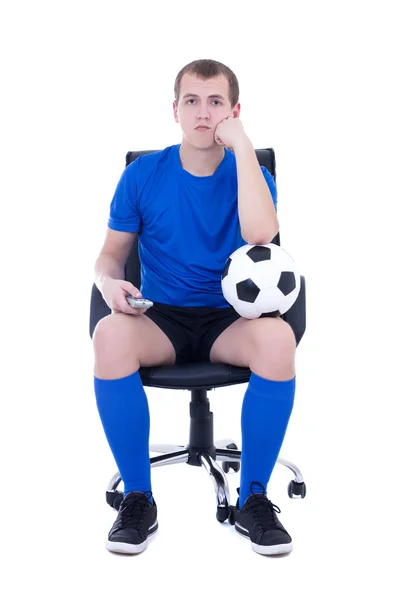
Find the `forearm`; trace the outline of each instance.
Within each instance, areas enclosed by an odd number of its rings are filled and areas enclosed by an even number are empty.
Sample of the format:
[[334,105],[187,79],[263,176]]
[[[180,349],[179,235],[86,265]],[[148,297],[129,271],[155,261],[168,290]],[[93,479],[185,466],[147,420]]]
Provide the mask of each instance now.
[[247,136],[234,150],[236,159],[238,183],[238,212],[242,237],[249,244],[269,244],[278,232],[279,225],[273,201],[266,181],[262,172],[254,149]]
[[121,263],[115,258],[111,255],[107,254],[101,254],[97,259],[94,267],[95,273],[95,284],[101,292],[105,282],[108,278],[117,279],[125,279],[125,265]]

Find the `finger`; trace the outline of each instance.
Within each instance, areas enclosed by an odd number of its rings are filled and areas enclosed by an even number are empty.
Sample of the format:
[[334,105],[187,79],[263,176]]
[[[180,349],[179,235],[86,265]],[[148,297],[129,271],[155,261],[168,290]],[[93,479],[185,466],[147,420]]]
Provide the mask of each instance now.
[[128,303],[126,307],[124,307],[117,306],[111,311],[114,313],[124,313],[132,316],[136,316],[141,314],[147,310],[146,308],[132,308]]
[[124,292],[126,292],[126,295],[131,295],[134,297],[139,297],[142,295],[139,289],[134,286],[128,282],[124,281],[121,286]]
[[148,310],[147,308],[137,308],[135,309],[130,309],[134,312],[132,313],[134,316],[138,316],[142,314]]
[[134,297],[137,298],[141,297],[142,295],[139,289],[133,288],[133,290],[129,292],[128,293]]
[[126,297],[123,297],[125,298],[119,300],[116,306],[118,311],[123,312],[127,314],[136,314],[136,309],[130,306],[130,305],[126,299]]

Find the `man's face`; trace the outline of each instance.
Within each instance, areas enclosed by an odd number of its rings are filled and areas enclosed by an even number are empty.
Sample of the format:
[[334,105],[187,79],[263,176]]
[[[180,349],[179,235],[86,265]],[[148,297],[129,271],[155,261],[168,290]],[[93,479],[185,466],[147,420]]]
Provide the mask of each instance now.
[[228,117],[239,117],[240,109],[240,103],[232,107],[229,98],[229,85],[225,75],[210,79],[203,80],[192,74],[186,74],[182,77],[178,104],[175,100],[173,104],[175,121],[180,124],[185,139],[194,147],[204,149],[215,146],[214,133],[218,123]]

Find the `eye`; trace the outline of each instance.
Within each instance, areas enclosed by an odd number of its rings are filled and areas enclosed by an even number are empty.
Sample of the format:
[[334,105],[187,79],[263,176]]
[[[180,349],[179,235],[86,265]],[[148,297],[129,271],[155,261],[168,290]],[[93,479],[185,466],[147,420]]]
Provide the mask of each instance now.
[[187,105],[188,104],[195,101],[194,99],[188,99],[187,101]]
[[213,102],[218,102],[216,103],[221,104],[221,102],[217,100],[213,100]]

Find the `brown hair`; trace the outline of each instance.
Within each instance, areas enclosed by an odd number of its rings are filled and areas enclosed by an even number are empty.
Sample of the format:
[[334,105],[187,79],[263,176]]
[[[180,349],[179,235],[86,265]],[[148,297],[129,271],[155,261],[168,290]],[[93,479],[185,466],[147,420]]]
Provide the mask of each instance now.
[[182,76],[187,73],[196,75],[203,79],[209,79],[222,75],[227,78],[229,85],[229,97],[232,107],[237,104],[239,97],[239,84],[236,76],[230,68],[223,64],[217,61],[209,59],[202,59],[193,61],[182,68],[179,72],[175,80],[174,88],[175,100],[179,101],[180,87]]

